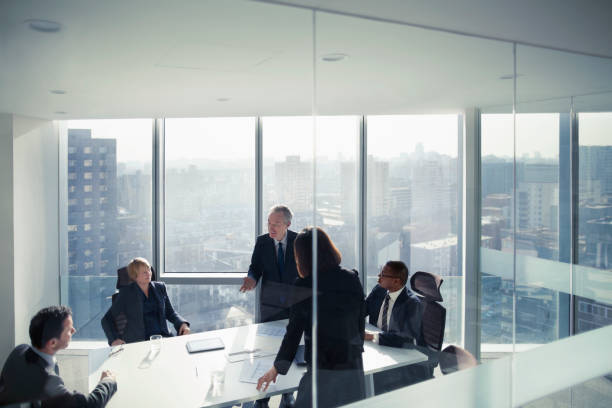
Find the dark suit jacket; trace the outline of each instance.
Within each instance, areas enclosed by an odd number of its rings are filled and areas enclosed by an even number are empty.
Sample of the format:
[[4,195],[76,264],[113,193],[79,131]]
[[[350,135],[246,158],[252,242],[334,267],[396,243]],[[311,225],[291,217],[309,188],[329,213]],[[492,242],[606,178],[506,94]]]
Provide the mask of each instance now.
[[[318,332],[317,341],[318,347],[317,366],[320,370],[318,385],[320,406],[331,406],[342,405],[364,397],[364,383],[362,359],[365,321],[365,306],[363,290],[356,272],[338,268],[320,273],[318,279]],[[305,341],[305,360],[310,368],[312,364],[312,278],[296,279],[292,297],[292,305],[287,330],[275,360],[274,365],[280,374],[286,374],[295,356],[303,333]],[[298,391],[298,400],[302,400],[309,395],[309,377],[305,376]]]
[[[419,298],[406,288],[404,288],[394,303],[389,323],[388,331],[379,334],[379,344],[386,346],[402,348],[417,348],[429,356],[422,332],[422,304]],[[374,374],[374,380],[375,394],[379,394],[413,384],[431,378],[433,373],[432,367],[427,362],[397,368]],[[366,299],[369,322],[376,326],[378,317],[388,290],[376,285]]]
[[51,407],[104,407],[117,389],[116,381],[106,378],[101,381],[89,395],[69,391],[65,386],[60,376],[55,374],[52,368],[47,368],[47,362],[31,349],[29,345],[23,344],[18,346],[12,351],[4,365],[0,378],[0,405],[35,401],[34,406]]
[[295,280],[298,276],[297,269],[294,257],[294,251],[293,246],[297,233],[287,230],[287,248],[284,248],[285,252],[284,267],[284,275],[280,276],[277,260],[277,254],[273,240],[267,233],[256,238],[256,242],[248,272],[248,276],[257,282],[262,279],[260,299],[260,321],[264,322],[289,318],[290,298],[291,288]]
[[[413,340],[416,340],[416,344],[420,346],[425,346],[422,334],[422,307],[419,298],[405,287],[397,298],[392,309],[389,324],[388,331],[379,335],[379,344],[387,346],[398,347],[406,347],[414,344]],[[366,299],[367,307],[367,312],[370,324],[377,325],[378,317],[386,295],[388,291],[377,284]]]
[[[139,289],[135,281],[127,286],[121,288],[117,297],[113,302],[110,308],[101,320],[103,328],[110,345],[115,339],[121,339],[128,343],[148,340],[146,336],[140,287]],[[178,314],[173,308],[167,294],[166,288],[164,282],[151,282],[151,287],[149,291],[149,296],[153,296],[157,300],[159,324],[162,330],[162,335],[168,337],[172,335],[169,331],[166,320],[170,321],[178,332],[183,323],[190,324]],[[121,320],[127,321],[124,329],[120,332],[117,328],[116,322]]]

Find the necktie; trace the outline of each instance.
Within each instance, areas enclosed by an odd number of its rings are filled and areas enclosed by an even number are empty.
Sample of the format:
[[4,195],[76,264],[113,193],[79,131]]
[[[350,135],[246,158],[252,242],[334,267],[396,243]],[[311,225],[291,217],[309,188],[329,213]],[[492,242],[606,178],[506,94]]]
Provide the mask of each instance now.
[[55,373],[55,374],[59,376],[59,367],[57,363],[54,366],[53,370]]
[[383,309],[382,320],[382,325],[381,329],[385,332],[389,331],[388,330],[387,316],[388,316],[389,305],[390,297],[388,293],[385,298]]
[[282,277],[284,273],[284,256],[283,245],[280,241],[278,247],[277,259],[279,271],[280,276]]

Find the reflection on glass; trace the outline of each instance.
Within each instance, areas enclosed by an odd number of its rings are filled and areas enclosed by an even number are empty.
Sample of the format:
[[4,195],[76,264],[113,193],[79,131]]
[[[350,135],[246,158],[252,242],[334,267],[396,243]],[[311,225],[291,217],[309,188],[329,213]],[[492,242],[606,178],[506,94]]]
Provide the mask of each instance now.
[[513,293],[514,289],[513,274],[513,257],[514,245],[513,222],[513,187],[514,183],[513,144],[513,119],[511,114],[481,114],[481,262],[481,340],[482,344],[499,343],[512,343],[513,337],[512,325],[513,319]]
[[[612,280],[612,112],[599,112],[597,113],[582,113],[578,115],[579,133],[578,215],[577,250],[578,264],[599,269],[608,270]],[[612,324],[612,301],[608,303],[597,302],[593,299],[577,296],[575,302],[575,331],[579,333]],[[592,290],[597,290],[595,286],[601,287],[602,282],[591,282]],[[582,268],[576,268],[576,274],[580,275],[588,273]]]
[[462,341],[462,271],[457,259],[462,243],[457,234],[459,218],[458,208],[458,115],[416,115],[411,116],[369,116],[367,122],[368,147],[367,176],[367,288],[368,293],[376,284],[376,276],[381,267],[389,260],[400,260],[407,264],[411,273],[421,270],[444,276],[445,282],[442,289],[444,299],[443,306],[447,309],[445,343],[457,343]]
[[237,285],[167,285],[168,295],[175,310],[190,323],[191,333],[214,330],[230,327],[236,327],[254,323],[255,297],[245,295],[239,292]]
[[138,120],[111,120],[67,121],[68,155],[67,159],[68,209],[68,279],[64,280],[62,297],[72,309],[77,339],[105,339],[100,323],[101,316],[110,305],[109,296],[115,291],[116,270],[125,265],[135,256],[152,257],[151,217],[152,211],[152,176],[151,169],[152,147],[152,121],[148,119]]
[[254,241],[255,229],[254,205],[255,195],[255,136],[255,118],[218,118],[196,119],[165,119],[165,262],[166,272],[247,272]]
[[[515,267],[517,276],[516,287],[516,303],[515,318],[517,343],[547,343],[558,338],[558,327],[561,307],[567,307],[560,304],[559,292],[549,289],[551,285],[534,271],[529,270],[529,262],[520,262],[520,257],[533,257],[555,261],[560,261],[559,244],[561,233],[571,220],[559,218],[560,204],[568,205],[569,196],[561,193],[559,179],[561,168],[566,169],[569,165],[569,160],[560,156],[559,146],[564,134],[569,134],[569,121],[563,120],[568,114],[552,113],[522,113],[516,115],[516,189],[515,193],[516,233],[515,237],[516,253]],[[559,264],[559,274],[569,279],[569,275],[563,264]],[[560,203],[560,197],[564,197],[564,202]],[[528,276],[520,280],[519,276]]]
[[[356,246],[357,217],[358,169],[356,163],[359,132],[359,121],[357,117],[334,116],[334,117],[316,117],[316,186],[316,224],[324,228],[342,253],[342,265],[350,269],[357,267]],[[285,204],[295,213],[290,229],[297,232],[306,226],[313,225],[313,173],[312,162],[314,121],[312,117],[264,117],[263,125],[263,219],[266,219],[268,211],[275,204]]]

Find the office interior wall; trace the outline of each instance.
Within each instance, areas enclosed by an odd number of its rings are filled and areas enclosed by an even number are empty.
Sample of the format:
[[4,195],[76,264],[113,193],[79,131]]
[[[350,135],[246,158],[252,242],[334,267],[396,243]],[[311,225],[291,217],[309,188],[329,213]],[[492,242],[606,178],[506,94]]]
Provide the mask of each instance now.
[[43,307],[59,303],[59,287],[58,210],[59,206],[58,191],[58,134],[52,121],[37,119],[14,115],[13,119],[14,197],[14,305],[15,322],[14,340],[17,344],[29,342],[28,328],[31,317]]
[[13,262],[13,147],[13,114],[0,114],[0,234],[0,328],[0,361],[4,361],[14,346],[14,301],[13,291],[14,287]]

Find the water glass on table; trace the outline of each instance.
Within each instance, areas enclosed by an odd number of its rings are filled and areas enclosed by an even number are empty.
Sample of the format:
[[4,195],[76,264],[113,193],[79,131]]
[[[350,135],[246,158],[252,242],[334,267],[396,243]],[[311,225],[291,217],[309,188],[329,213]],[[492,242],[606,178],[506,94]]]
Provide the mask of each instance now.
[[150,337],[150,351],[155,354],[155,353],[159,353],[161,349],[162,336],[160,335],[153,335],[151,336]]

